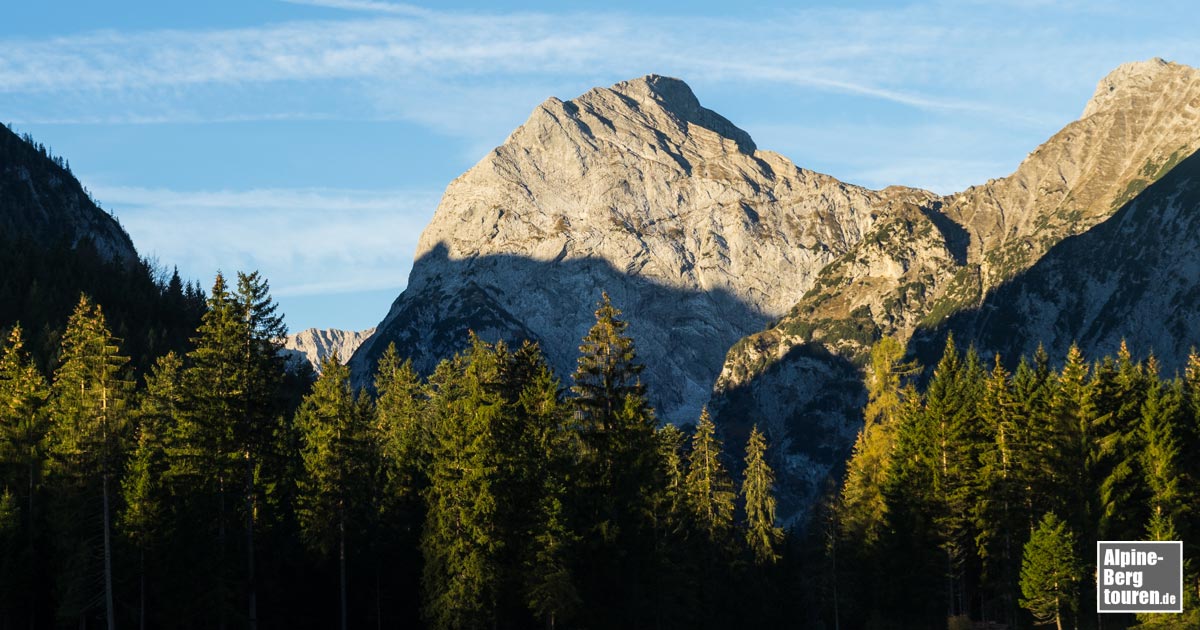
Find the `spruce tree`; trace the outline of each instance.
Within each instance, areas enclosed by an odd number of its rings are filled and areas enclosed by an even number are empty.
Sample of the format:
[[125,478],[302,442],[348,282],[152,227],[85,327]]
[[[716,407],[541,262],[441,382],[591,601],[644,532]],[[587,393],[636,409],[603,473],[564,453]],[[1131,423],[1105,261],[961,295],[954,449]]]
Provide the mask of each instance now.
[[773,493],[774,474],[765,457],[767,446],[765,438],[755,424],[747,442],[745,458],[745,474],[742,486],[742,497],[745,505],[746,521],[746,537],[747,545],[756,563],[760,565],[774,564],[779,558],[779,546],[782,541],[782,531],[775,525],[776,503]]
[[1031,531],[1036,527],[1046,505],[1059,491],[1054,475],[1052,445],[1058,440],[1050,409],[1057,382],[1041,363],[1031,363],[1023,356],[1012,378],[1014,431],[1013,436],[1012,460],[1013,482],[1019,489],[1019,520],[1022,531]]
[[582,603],[575,567],[579,537],[571,523],[568,503],[579,451],[577,434],[569,430],[569,410],[560,400],[560,381],[554,376],[538,346],[527,342],[513,354],[502,371],[501,390],[513,406],[504,426],[502,450],[508,451],[508,487],[501,490],[506,503],[506,545],[517,552],[522,571],[512,579],[522,587],[529,611],[548,628],[573,621]]
[[595,313],[596,321],[583,340],[572,386],[578,419],[592,432],[620,431],[618,418],[622,413],[628,398],[641,399],[645,392],[638,376],[645,367],[638,362],[633,339],[626,335],[627,323],[619,318],[621,312],[614,307],[607,293],[603,293],[601,301]]
[[278,353],[286,332],[266,281],[256,272],[248,274],[239,273],[237,291],[231,292],[222,275],[217,276],[188,361],[183,380],[182,410],[169,444],[171,465],[169,476],[190,504],[189,510],[216,515],[205,520],[216,525],[216,567],[208,591],[218,602],[205,608],[217,612],[216,626],[226,625],[226,601],[228,530],[237,511],[232,503],[240,498],[245,573],[247,622],[252,630],[257,626],[257,594],[255,536],[257,517],[262,506],[260,489],[282,486],[285,472],[275,451],[280,432],[282,360]]
[[896,445],[885,476],[884,495],[888,512],[887,535],[878,555],[866,561],[882,565],[881,572],[886,575],[902,571],[919,578],[898,582],[890,581],[878,595],[882,609],[916,627],[945,623],[946,616],[947,553],[938,527],[934,527],[934,518],[940,515],[944,503],[935,486],[935,479],[941,466],[938,436],[922,406],[922,398],[911,384],[903,393],[896,435]]
[[565,495],[565,488],[551,486],[537,508],[538,520],[530,546],[531,554],[524,566],[527,573],[525,591],[530,611],[543,622],[546,628],[553,630],[560,621],[569,621],[576,612],[581,602],[569,560],[571,549],[579,540],[569,526],[562,500]]
[[1019,591],[1020,533],[1024,525],[1022,505],[1024,488],[1018,473],[1018,461],[1027,455],[1018,430],[1017,406],[1010,378],[998,355],[979,404],[978,412],[989,446],[981,451],[977,496],[974,511],[977,550],[981,561],[983,580],[996,603],[985,602],[985,612],[997,607],[999,611],[988,616],[999,616],[1015,626]]
[[370,514],[371,480],[375,467],[370,418],[356,401],[351,387],[349,370],[335,352],[321,362],[321,375],[297,412],[295,422],[301,441],[303,475],[299,481],[299,516],[302,533],[310,547],[324,555],[336,549],[339,570],[340,628],[347,629],[347,539],[357,527],[355,521],[365,514]]
[[0,485],[9,534],[5,555],[9,560],[0,572],[0,609],[25,610],[31,625],[36,625],[37,578],[43,570],[41,566],[44,553],[37,543],[41,519],[38,501],[46,455],[44,439],[47,429],[46,402],[49,395],[48,386],[25,350],[23,333],[20,325],[14,325],[0,353]]
[[1182,387],[1178,381],[1163,383],[1157,377],[1151,381],[1142,409],[1142,423],[1140,429],[1144,449],[1141,453],[1141,462],[1149,495],[1149,519],[1144,533],[1152,540],[1179,540],[1178,523],[1186,507],[1182,490],[1185,481],[1182,473],[1181,424]]
[[1145,505],[1148,500],[1142,480],[1140,457],[1142,450],[1141,413],[1150,381],[1158,379],[1148,377],[1141,363],[1133,361],[1126,343],[1122,341],[1115,361],[1107,358],[1099,363],[1094,371],[1096,419],[1094,429],[1096,479],[1100,481],[1098,501],[1098,538],[1109,540],[1134,540],[1141,534],[1145,519]]
[[1053,479],[1062,491],[1057,504],[1059,509],[1070,515],[1073,527],[1082,531],[1094,515],[1089,491],[1093,487],[1091,474],[1094,470],[1093,447],[1093,429],[1096,418],[1093,383],[1088,379],[1089,368],[1077,346],[1072,345],[1058,379],[1058,386],[1053,399],[1052,419],[1054,434],[1054,448]]
[[246,546],[248,623],[250,630],[257,630],[257,591],[255,533],[259,508],[260,476],[277,477],[278,472],[269,467],[260,471],[264,458],[269,459],[279,430],[279,393],[283,372],[283,360],[279,353],[287,334],[283,319],[271,297],[267,280],[256,272],[238,274],[238,287],[235,296],[235,312],[243,325],[240,341],[237,379],[240,408],[233,432],[242,462],[242,484],[244,531]]
[[658,466],[654,435],[656,422],[638,375],[644,367],[638,362],[634,341],[626,333],[627,325],[605,293],[595,313],[596,321],[583,340],[573,381],[571,404],[574,410],[573,422],[580,436],[580,483],[575,486],[576,523],[585,542],[581,563],[589,568],[586,577],[588,584],[581,588],[589,614],[597,615],[600,625],[644,625],[647,607],[653,605],[648,591],[654,578],[646,564],[653,561],[654,538],[651,518],[655,491],[653,484]]
[[376,405],[384,467],[383,475],[387,496],[396,499],[415,496],[426,486],[429,462],[430,438],[429,426],[423,419],[425,393],[419,377],[413,368],[411,360],[401,360],[394,343],[390,343],[378,362],[374,383],[378,395]]
[[1039,623],[1055,622],[1058,630],[1062,630],[1064,618],[1078,611],[1078,589],[1083,577],[1083,569],[1077,558],[1076,539],[1070,528],[1053,513],[1046,513],[1024,547],[1021,571],[1021,605],[1029,611]]
[[[400,613],[406,626],[415,624],[420,620],[412,611],[419,609],[420,555],[419,549],[421,530],[425,517],[423,494],[428,486],[433,448],[432,416],[426,388],[412,366],[411,360],[402,360],[391,342],[378,362],[374,383],[377,394],[375,407],[377,448],[379,456],[375,485],[380,489],[377,515],[372,535],[376,580],[377,615],[385,617]],[[384,610],[385,594],[391,594],[390,600],[398,600],[398,609]]]
[[52,419],[48,439],[53,474],[58,484],[56,491],[61,507],[57,521],[62,532],[58,537],[71,548],[63,550],[86,569],[68,588],[75,598],[73,614],[86,618],[89,599],[85,584],[90,578],[86,556],[94,552],[87,542],[96,538],[87,531],[86,524],[95,513],[88,507],[96,493],[100,495],[99,518],[101,526],[103,603],[109,630],[115,627],[115,612],[112,557],[113,482],[121,467],[122,441],[128,420],[132,383],[124,379],[123,371],[128,359],[120,354],[117,340],[112,337],[101,309],[84,295],[69,320],[63,338],[60,365],[56,371],[52,388]]
[[722,444],[715,434],[715,426],[706,408],[701,413],[692,441],[692,446],[688,456],[687,476],[684,484],[694,523],[712,542],[724,542],[732,530],[735,494],[732,481],[722,461]]
[[971,516],[975,506],[973,491],[978,476],[979,456],[983,433],[976,411],[983,379],[978,357],[973,348],[968,351],[965,361],[959,354],[952,337],[948,337],[944,353],[927,388],[925,411],[927,425],[933,436],[933,453],[932,488],[938,507],[933,516],[946,558],[947,602],[947,617],[964,614],[966,610],[964,574],[974,548],[974,530]]
[[897,414],[901,406],[901,380],[918,372],[916,364],[903,361],[904,347],[892,337],[883,337],[872,349],[866,384],[868,400],[864,413],[864,424],[856,440],[843,485],[838,513],[842,534],[857,545],[870,546],[877,542],[886,522],[886,503],[883,496],[884,477],[894,445]]
[[492,484],[498,475],[497,448],[494,438],[494,428],[505,408],[502,397],[487,385],[497,381],[499,369],[493,348],[475,338],[468,355],[442,362],[430,378],[433,393],[428,420],[433,424],[433,451],[426,497],[427,515],[420,545],[425,560],[422,584],[425,618],[434,628],[480,628],[492,626],[496,620],[501,571],[497,558],[503,548],[497,521],[498,506]]
[[166,438],[172,427],[181,402],[180,381],[183,361],[172,352],[158,359],[146,382],[146,390],[136,414],[137,426],[135,432],[133,450],[128,460],[121,486],[125,507],[119,521],[124,534],[138,550],[139,577],[139,628],[145,628],[147,624],[147,551],[153,552],[162,541],[167,526],[165,513],[170,507],[164,477],[167,467]]
[[228,623],[231,574],[229,546],[238,466],[238,455],[234,429],[240,414],[238,363],[237,358],[244,329],[223,274],[218,273],[208,298],[206,310],[193,341],[195,348],[187,354],[187,366],[183,373],[177,418],[168,433],[166,481],[172,495],[180,498],[176,509],[184,526],[177,534],[186,541],[185,550],[192,553],[193,568],[188,577],[193,582],[187,587],[202,604],[191,614],[215,616],[205,621],[223,630]]

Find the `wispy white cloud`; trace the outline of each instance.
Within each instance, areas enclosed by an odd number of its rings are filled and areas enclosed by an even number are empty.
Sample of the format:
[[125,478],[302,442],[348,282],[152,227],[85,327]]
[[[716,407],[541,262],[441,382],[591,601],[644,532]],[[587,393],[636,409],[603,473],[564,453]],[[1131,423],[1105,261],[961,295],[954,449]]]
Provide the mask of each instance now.
[[191,191],[100,185],[92,192],[106,207],[116,208],[120,219],[143,253],[176,262],[190,277],[209,278],[216,270],[259,269],[271,280],[276,296],[291,296],[348,292],[404,287],[418,236],[438,199],[437,191],[419,190],[385,191],[318,189],[267,189]]
[[267,82],[310,82],[360,80],[397,82],[413,77],[446,82],[467,76],[512,76],[522,81],[530,76],[594,74],[597,70],[626,77],[656,71],[704,77],[715,72],[744,80],[798,84],[818,90],[857,95],[923,109],[974,108],[969,102],[951,101],[907,87],[912,71],[887,60],[922,55],[947,33],[904,13],[890,22],[874,12],[805,12],[782,16],[766,26],[762,21],[673,18],[637,20],[618,14],[498,14],[437,12],[401,4],[356,0],[294,0],[300,4],[379,13],[387,17],[295,22],[257,28],[199,31],[102,32],[39,41],[19,40],[0,41],[0,92],[25,93],[150,90],[211,84],[242,85]]
[[[118,95],[125,110],[152,109],[165,101],[192,102],[197,91],[288,90],[307,95],[329,89],[329,83],[351,84],[344,97],[376,100],[349,105],[356,117],[393,116],[417,120],[438,118],[438,99],[394,98],[397,92],[426,89],[436,96],[485,78],[493,91],[552,83],[566,87],[617,80],[652,72],[673,74],[694,82],[778,84],[896,104],[919,110],[1001,119],[1008,125],[1036,126],[1047,118],[1045,95],[1087,90],[1104,70],[1134,52],[1200,54],[1200,44],[1180,34],[1064,37],[1061,24],[1038,19],[1048,11],[1111,15],[1127,9],[1111,5],[1048,6],[1040,0],[1015,0],[992,11],[945,2],[878,8],[808,8],[741,19],[661,15],[646,17],[613,12],[499,13],[485,11],[443,11],[381,0],[284,0],[291,4],[347,11],[348,18],[295,21],[249,28],[127,32],[105,31],[45,39],[20,38],[0,40],[0,93],[35,100],[47,120],[87,119],[76,110],[97,107],[97,99]],[[179,115],[223,120],[232,114],[175,107]],[[153,121],[171,115],[156,111],[129,111],[128,117]],[[280,112],[259,109],[247,115],[268,118]]]
[[[440,10],[381,0],[282,0],[306,19],[241,28],[93,32],[61,37],[0,39],[0,117],[20,123],[144,124],[267,121],[405,121],[449,138],[449,152],[475,161],[525,119],[533,106],[550,95],[569,98],[589,88],[653,72],[685,78],[704,101],[749,130],[761,146],[856,183],[874,186],[901,183],[949,192],[1010,171],[1026,152],[1079,112],[1100,76],[1121,62],[1159,56],[1194,64],[1200,61],[1200,40],[1184,19],[1156,20],[1156,16],[1190,16],[1187,2],[1163,3],[1152,10],[1113,1],[1056,3],[1028,0],[970,4],[941,0],[883,7],[777,9],[744,17],[580,11],[501,13],[491,10]],[[417,237],[437,202],[437,190],[262,189],[189,191],[104,185],[84,177],[101,202],[115,209],[144,253],[158,254],[201,279],[219,268],[261,268],[281,295],[300,296],[403,286]],[[417,145],[412,152],[424,158],[430,147]]]
[[416,16],[430,16],[432,12],[421,7],[406,4],[365,0],[282,0],[284,3],[343,10]]

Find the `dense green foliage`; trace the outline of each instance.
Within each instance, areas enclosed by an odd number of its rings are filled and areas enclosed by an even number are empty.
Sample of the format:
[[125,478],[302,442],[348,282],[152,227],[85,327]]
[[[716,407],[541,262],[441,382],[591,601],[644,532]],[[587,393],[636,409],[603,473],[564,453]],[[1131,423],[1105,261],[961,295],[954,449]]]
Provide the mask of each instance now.
[[[986,371],[973,347],[963,354],[950,338],[922,393],[905,381],[899,345],[885,340],[876,348],[868,378],[868,420],[859,439],[828,528],[841,557],[826,552],[821,574],[839,590],[837,608],[825,614],[848,627],[940,627],[968,620],[998,622],[1012,629],[1057,622],[1062,627],[1094,628],[1099,622],[1094,610],[1094,540],[1184,540],[1185,559],[1196,554],[1200,515],[1192,508],[1200,503],[1200,461],[1182,455],[1200,449],[1200,357],[1193,356],[1185,376],[1162,377],[1153,358],[1136,362],[1123,344],[1116,356],[1090,363],[1073,347],[1057,371],[1042,350],[1010,373],[997,356],[993,369]],[[1197,566],[1185,564],[1185,615],[1105,616],[1103,628],[1162,623],[1174,628],[1197,625]]]
[[101,626],[200,628],[351,626],[463,628],[586,627],[591,628],[759,625],[796,618],[801,603],[775,584],[797,571],[774,517],[773,478],[765,435],[756,429],[748,442],[740,497],[716,427],[705,412],[690,436],[674,426],[659,428],[638,379],[636,351],[618,311],[605,296],[583,345],[570,391],[555,377],[535,344],[513,348],[472,337],[470,348],[423,379],[392,349],[382,355],[371,392],[353,390],[348,370],[335,357],[324,362],[317,382],[286,372],[278,353],[284,330],[265,282],[258,274],[239,274],[233,287],[218,275],[186,353],[162,353],[140,380],[100,307],[85,296],[67,323],[51,380],[36,367],[16,326],[0,351],[0,627]]

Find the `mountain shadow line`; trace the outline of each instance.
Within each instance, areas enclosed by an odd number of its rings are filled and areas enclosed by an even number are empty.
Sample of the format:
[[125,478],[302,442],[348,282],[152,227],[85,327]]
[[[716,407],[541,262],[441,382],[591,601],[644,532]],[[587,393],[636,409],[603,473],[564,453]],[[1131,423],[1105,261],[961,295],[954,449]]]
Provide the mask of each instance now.
[[628,332],[636,342],[640,360],[647,366],[642,378],[661,421],[693,422],[708,399],[729,347],[742,338],[764,328],[770,317],[725,289],[693,290],[671,287],[624,271],[601,259],[590,258],[544,261],[516,255],[490,255],[450,260],[446,246],[441,243],[416,261],[408,287],[395,301],[386,319],[350,360],[358,384],[368,385],[376,364],[389,343],[395,343],[401,356],[411,357],[418,372],[428,375],[439,362],[467,348],[469,330],[488,342],[503,340],[514,345],[526,340],[537,342],[566,387],[575,368],[580,342],[594,322],[594,312],[603,291],[607,291],[629,325]]
[[918,330],[909,343],[909,352],[927,366],[937,362],[947,335],[953,333],[960,348],[972,343],[986,360],[997,354],[1012,368],[1021,355],[1031,356],[1041,342],[1052,360],[1061,363],[1072,343],[1076,343],[1088,358],[1114,353],[1124,338],[1133,352],[1143,356],[1153,352],[1167,374],[1184,368],[1190,348],[1200,345],[1200,153],[1193,153],[1126,203],[1108,219],[1085,232],[1062,240],[1030,268],[987,295],[979,307],[956,313],[938,325]]

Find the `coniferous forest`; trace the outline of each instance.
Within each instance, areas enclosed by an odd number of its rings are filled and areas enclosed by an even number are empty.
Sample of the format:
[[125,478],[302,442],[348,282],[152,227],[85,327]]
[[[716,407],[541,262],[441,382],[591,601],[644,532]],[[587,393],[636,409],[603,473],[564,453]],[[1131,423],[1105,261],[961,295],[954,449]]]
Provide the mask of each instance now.
[[617,309],[604,297],[568,384],[551,372],[536,345],[511,346],[470,338],[469,348],[422,379],[392,348],[383,356],[370,388],[352,388],[349,371],[334,356],[321,365],[320,377],[288,369],[278,351],[285,332],[265,279],[256,273],[216,279],[187,347],[162,353],[138,367],[99,303],[84,294],[61,329],[59,346],[44,366],[29,349],[27,331],[18,324],[8,330],[0,361],[0,627],[139,627],[143,628],[426,627],[447,628],[760,626],[794,624],[813,603],[797,596],[798,557],[777,525],[766,437],[753,430],[743,456],[731,461],[706,412],[686,431],[658,424],[640,383],[636,350]]
[[866,368],[866,418],[839,490],[831,491],[807,523],[788,533],[777,527],[769,439],[755,427],[743,448],[726,448],[706,411],[688,427],[659,426],[638,377],[642,367],[616,307],[604,296],[568,382],[553,374],[537,347],[470,338],[468,348],[423,378],[390,347],[367,387],[356,388],[337,356],[325,360],[318,378],[278,354],[285,331],[265,279],[252,272],[229,282],[219,275],[207,298],[174,277],[153,287],[179,320],[194,311],[197,323],[187,342],[152,357],[156,344],[133,344],[115,334],[105,308],[84,294],[60,328],[43,322],[40,335],[12,325],[0,353],[0,627],[246,627],[616,628],[725,627],[952,628],[987,620],[999,627],[1184,627],[1196,620],[1197,566],[1185,564],[1185,616],[1094,615],[1093,540],[1185,540],[1185,559],[1195,555],[1200,447],[1200,355],[1182,375],[1162,375],[1154,357],[1136,361],[1127,348],[1091,363],[1074,348],[1057,369],[1043,351],[1010,367],[949,343],[928,376],[892,338],[879,341]]
[[[1200,627],[1197,609],[1200,569],[1194,562],[1200,525],[1200,462],[1194,455],[1200,447],[1200,355],[1192,354],[1184,374],[1163,375],[1153,356],[1136,361],[1123,343],[1114,356],[1089,361],[1073,346],[1057,370],[1043,350],[1008,367],[1000,356],[985,364],[973,347],[962,353],[951,338],[923,390],[916,387],[921,368],[905,359],[902,345],[885,337],[872,351],[867,382],[869,402],[840,495],[830,499],[822,526],[828,542],[822,562],[831,597],[826,616],[837,616],[847,628],[970,628],[973,621],[989,621],[1010,629],[1046,625],[1061,628]],[[1096,615],[1095,559],[1096,540],[1182,540],[1184,544],[1184,614]]]

